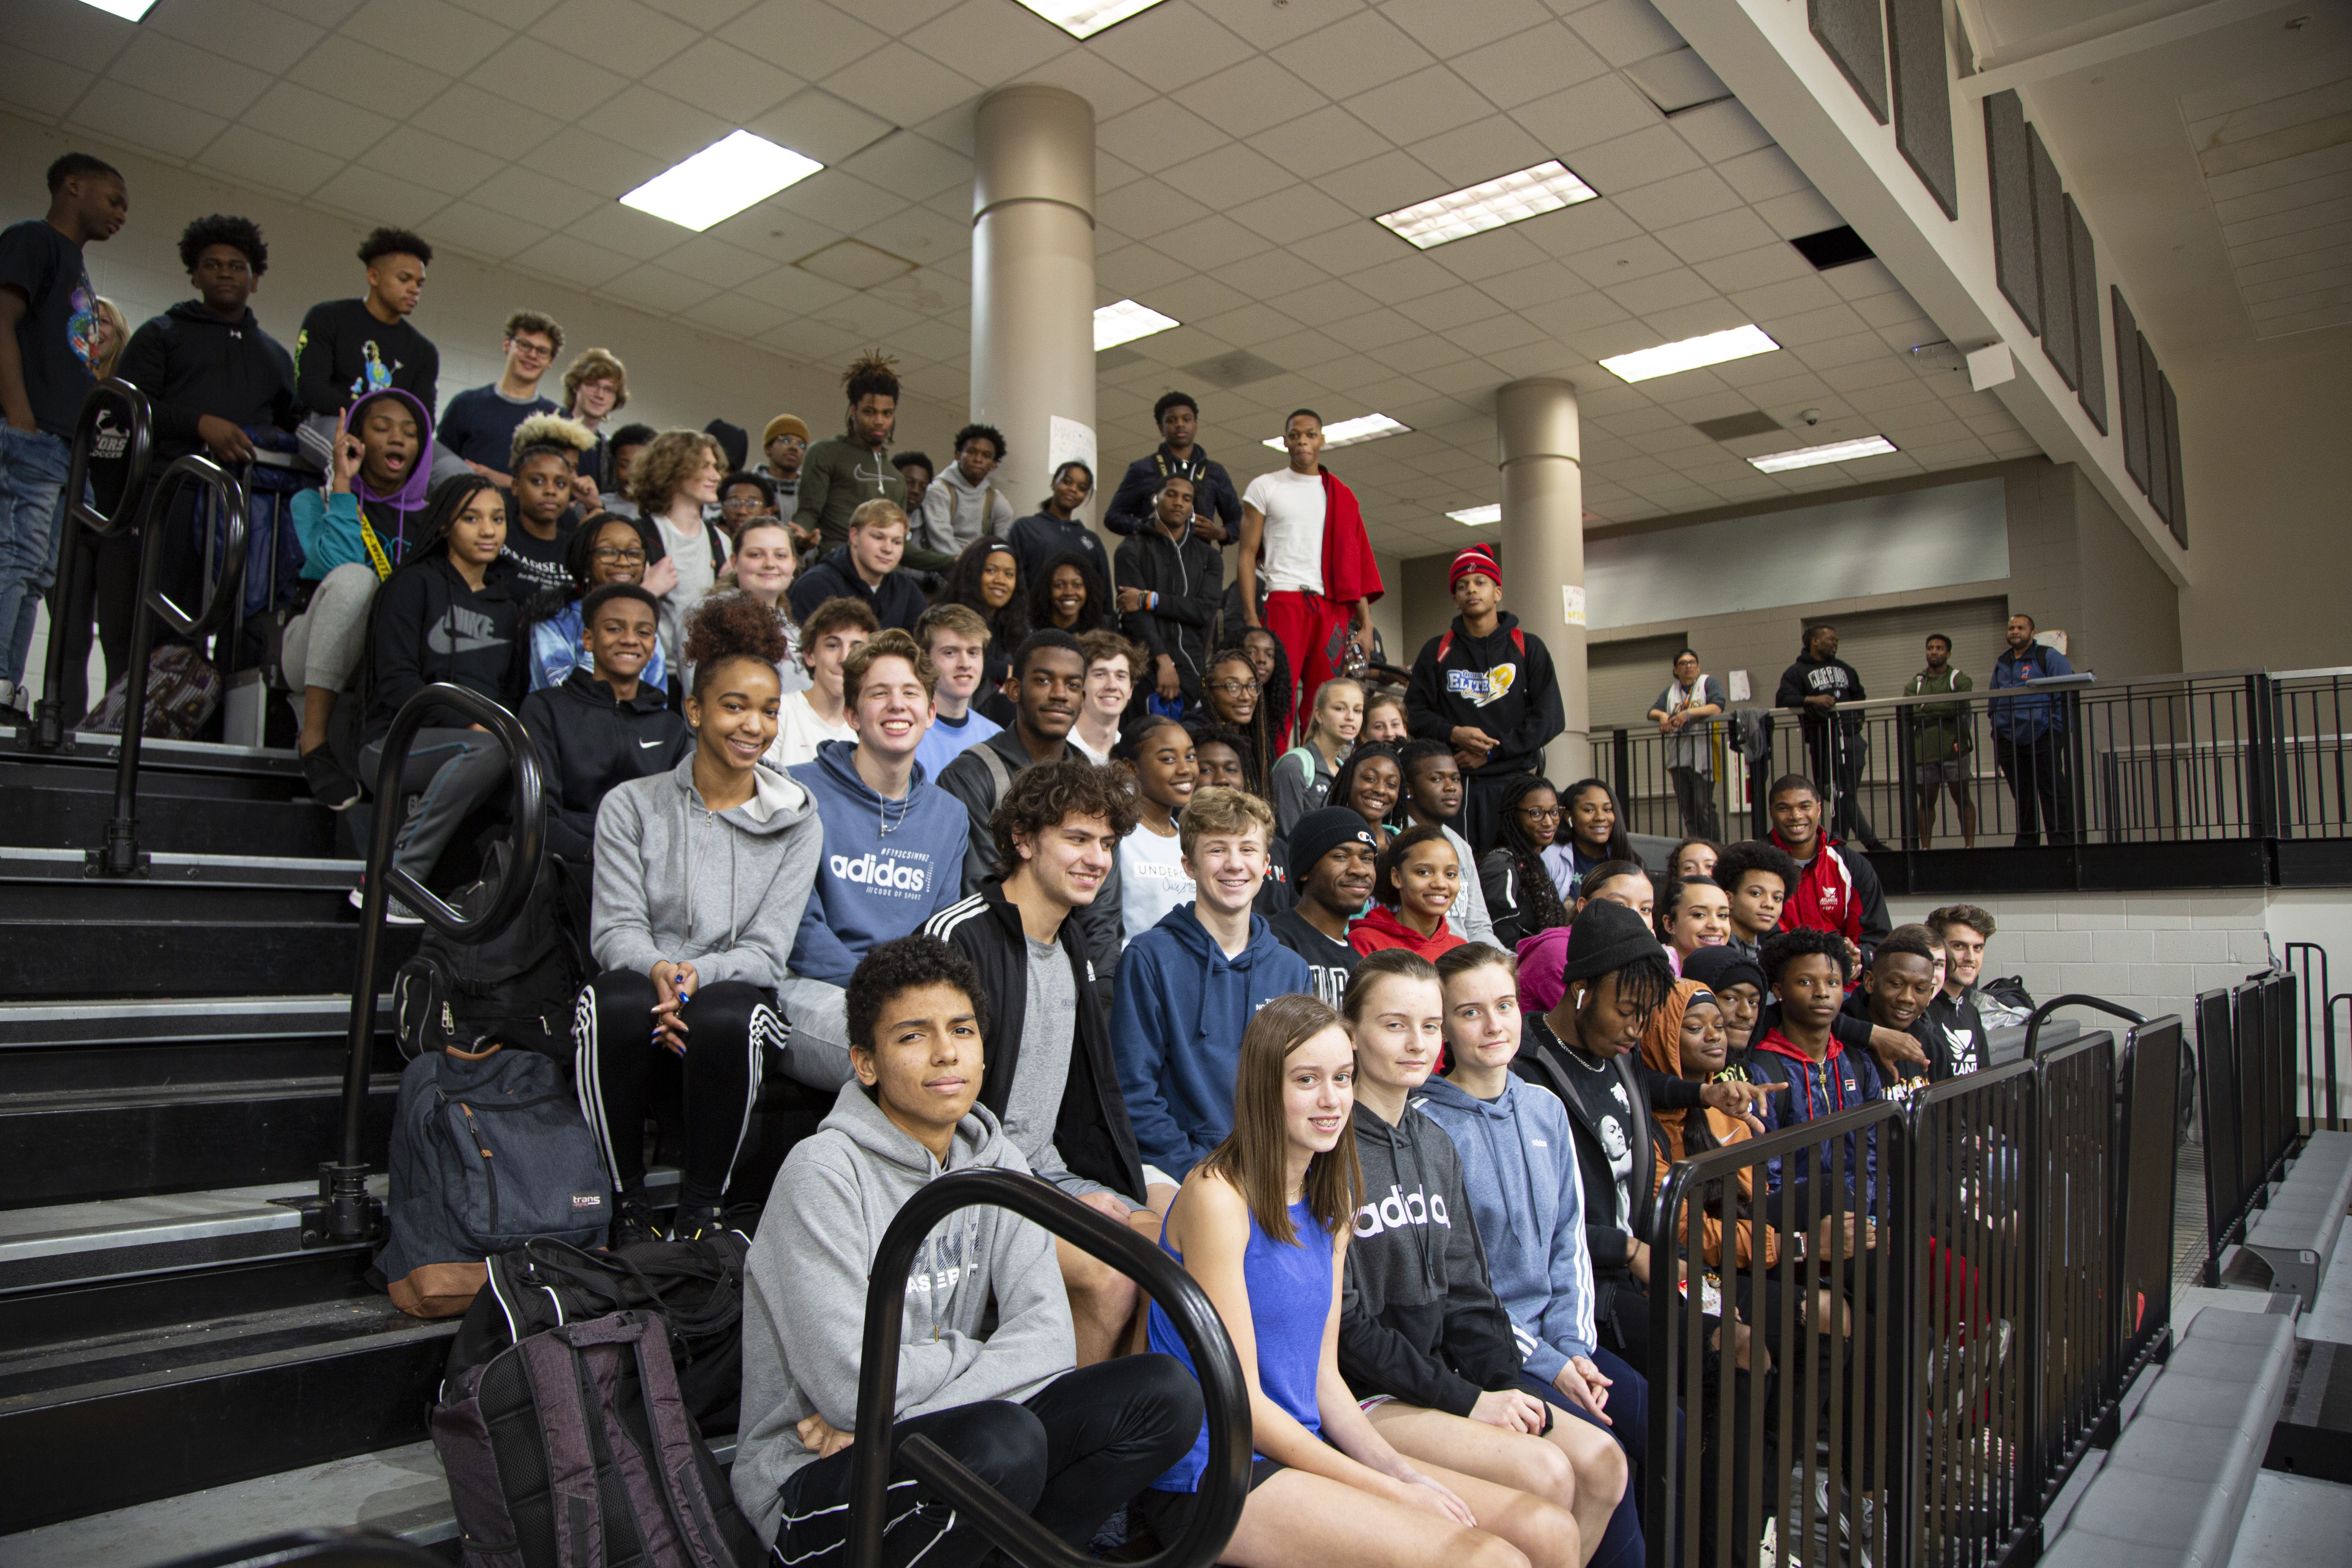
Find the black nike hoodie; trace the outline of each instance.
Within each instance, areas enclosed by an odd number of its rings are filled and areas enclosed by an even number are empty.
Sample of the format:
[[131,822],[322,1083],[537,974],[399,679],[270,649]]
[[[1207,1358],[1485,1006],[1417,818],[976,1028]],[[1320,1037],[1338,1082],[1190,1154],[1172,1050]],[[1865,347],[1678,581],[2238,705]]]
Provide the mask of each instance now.
[[[528,636],[523,625],[522,602],[526,591],[494,565],[480,591],[473,590],[441,552],[395,571],[379,590],[372,609],[366,742],[383,739],[402,706],[426,685],[443,681],[465,687],[515,711],[528,689]],[[425,719],[425,728],[466,728],[473,720],[455,709],[436,708]]]
[[290,429],[297,422],[294,366],[288,351],[262,329],[249,308],[237,321],[224,320],[197,300],[180,302],[140,325],[128,340],[116,372],[150,396],[157,459],[162,463],[205,449],[196,426],[201,417],[214,415],[243,428],[271,426]]
[[1521,630],[1516,616],[1500,612],[1495,630],[1482,637],[1470,637],[1457,615],[1447,632],[1425,644],[1414,662],[1407,692],[1407,722],[1414,737],[1448,741],[1458,725],[1475,727],[1496,738],[1497,744],[1472,776],[1500,777],[1542,769],[1542,749],[1564,730],[1564,710],[1550,655],[1540,638]]
[[609,683],[577,668],[562,684],[529,693],[519,714],[541,762],[547,848],[576,866],[586,866],[592,858],[597,809],[611,788],[636,779],[674,771],[694,747],[692,732],[658,689],[641,681],[635,696],[625,700],[616,699]]

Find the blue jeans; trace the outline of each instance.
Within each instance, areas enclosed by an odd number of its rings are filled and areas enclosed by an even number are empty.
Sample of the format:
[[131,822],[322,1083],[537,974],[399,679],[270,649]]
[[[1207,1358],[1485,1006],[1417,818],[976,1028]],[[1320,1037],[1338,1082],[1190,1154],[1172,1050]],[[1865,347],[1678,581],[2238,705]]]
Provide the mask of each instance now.
[[54,580],[58,557],[56,540],[68,465],[68,445],[47,432],[26,432],[0,423],[0,678],[13,684],[22,679],[41,602]]

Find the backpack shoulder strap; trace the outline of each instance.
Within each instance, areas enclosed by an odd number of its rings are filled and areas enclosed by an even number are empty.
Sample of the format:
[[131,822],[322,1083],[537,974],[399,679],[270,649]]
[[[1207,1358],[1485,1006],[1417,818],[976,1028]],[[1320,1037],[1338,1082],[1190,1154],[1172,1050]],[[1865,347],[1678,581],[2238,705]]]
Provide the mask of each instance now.
[[603,1511],[594,1447],[590,1433],[592,1418],[583,1396],[579,1370],[568,1331],[559,1329],[521,1339],[510,1352],[519,1357],[548,1463],[551,1521],[555,1539],[558,1568],[601,1568],[605,1562]]
[[1450,627],[1441,637],[1436,652],[1436,661],[1441,667],[1448,656],[1454,642],[1454,634]]
[[[654,1451],[650,1458],[678,1537],[690,1555],[690,1568],[735,1568],[735,1561],[698,1458],[698,1436],[679,1392],[667,1330],[660,1318],[631,1313],[627,1317],[642,1318],[634,1345],[641,1401]],[[649,1330],[661,1326],[658,1336]]]
[[983,742],[971,749],[982,754],[983,766],[988,770],[992,784],[995,799],[1000,803],[1012,784],[1011,770],[1003,756],[992,746]]
[[1511,632],[1511,637],[1516,650],[1522,659],[1527,657],[1527,642],[1524,629],[1515,625]]

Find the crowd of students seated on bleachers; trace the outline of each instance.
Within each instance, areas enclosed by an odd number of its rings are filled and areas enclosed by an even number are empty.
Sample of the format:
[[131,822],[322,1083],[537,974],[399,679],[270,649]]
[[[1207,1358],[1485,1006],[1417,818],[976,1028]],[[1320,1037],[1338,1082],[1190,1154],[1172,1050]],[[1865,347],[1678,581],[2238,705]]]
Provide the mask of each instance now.
[[[1451,569],[1458,617],[1402,672],[1376,662],[1367,605],[1381,592],[1351,493],[1322,467],[1317,415],[1285,421],[1286,466],[1239,487],[1199,447],[1193,399],[1160,398],[1161,447],[1129,465],[1109,506],[1112,554],[1076,519],[1095,476],[1069,463],[1029,517],[992,482],[1005,437],[967,426],[948,471],[890,446],[898,386],[878,355],[849,368],[841,435],[778,415],[754,468],[716,432],[612,426],[627,395],[620,362],[592,349],[564,376],[565,405],[536,395],[563,334],[534,311],[508,322],[506,375],[435,409],[437,353],[407,321],[432,251],[417,236],[379,230],[362,248],[368,295],[313,308],[292,355],[271,353],[244,301],[268,257],[252,224],[215,216],[191,226],[182,248],[201,299],[147,326],[157,430],[234,461],[256,426],[313,440],[325,478],[293,501],[305,589],[278,661],[316,797],[355,805],[395,713],[430,683],[456,683],[518,711],[541,757],[551,850],[590,876],[592,958],[567,1059],[617,1197],[611,1245],[753,1226],[735,1494],[782,1563],[819,1557],[843,1540],[866,1273],[892,1214],[940,1173],[986,1167],[1030,1173],[1164,1247],[1223,1315],[1247,1373],[1256,1454],[1231,1562],[1640,1563],[1651,1289],[1790,1244],[1761,1208],[1654,1260],[1651,1209],[1670,1162],[1979,1068],[1987,1058],[1973,994],[1993,919],[1968,905],[1893,931],[1871,867],[1828,836],[1812,781],[1777,780],[1767,841],[1687,840],[1645,868],[1606,783],[1547,781],[1542,749],[1563,727],[1548,652],[1503,607],[1502,565],[1472,548]],[[1113,1515],[1169,1539],[1188,1519],[1206,1460],[1201,1395],[1174,1329],[1124,1275],[1007,1213],[966,1209],[928,1240],[912,1277],[895,1413],[1080,1547]],[[406,762],[396,862],[424,881],[507,771],[494,740],[455,713],[429,716]],[[766,1193],[730,1190],[765,1078],[838,1096]],[[896,1478],[885,1561],[975,1563],[990,1548],[946,1503]],[[674,1100],[685,1122],[676,1215],[663,1225],[646,1181],[648,1124]],[[102,209],[112,171],[68,159],[51,183],[71,213]],[[79,404],[47,389],[35,414],[53,438]],[[0,242],[0,299],[29,248]],[[32,507],[12,445],[13,527]],[[1731,1357],[1748,1366],[1747,1321],[1733,1303]]]

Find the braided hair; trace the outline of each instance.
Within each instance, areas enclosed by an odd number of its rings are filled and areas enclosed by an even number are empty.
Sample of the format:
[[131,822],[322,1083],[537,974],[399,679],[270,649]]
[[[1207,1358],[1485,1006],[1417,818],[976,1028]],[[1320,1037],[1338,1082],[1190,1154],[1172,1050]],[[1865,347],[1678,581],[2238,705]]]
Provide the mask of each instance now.
[[877,348],[867,351],[850,364],[842,376],[847,402],[853,406],[868,395],[887,395],[896,400],[899,395],[899,383],[894,369],[896,359],[885,355]]
[[1515,778],[1501,795],[1498,847],[1509,854],[1519,891],[1521,934],[1570,925],[1573,917],[1562,900],[1549,868],[1542,862],[1540,847],[1534,844],[1519,823],[1517,810],[1526,798],[1538,789],[1549,790],[1552,787],[1540,774],[1529,773]]

